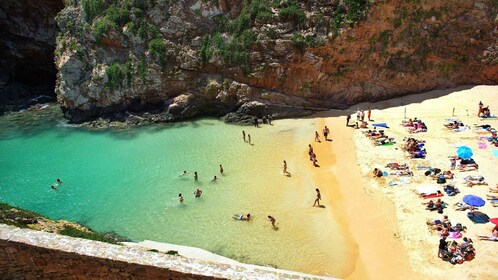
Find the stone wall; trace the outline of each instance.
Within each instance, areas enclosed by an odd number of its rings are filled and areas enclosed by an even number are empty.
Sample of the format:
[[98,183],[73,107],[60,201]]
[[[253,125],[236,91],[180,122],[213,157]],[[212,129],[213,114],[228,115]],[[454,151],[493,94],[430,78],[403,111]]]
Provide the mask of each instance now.
[[325,279],[325,277],[316,276],[295,272],[244,264],[232,265],[208,262],[181,256],[174,256],[140,249],[59,235],[51,233],[19,228],[0,224],[0,279],[174,279]]

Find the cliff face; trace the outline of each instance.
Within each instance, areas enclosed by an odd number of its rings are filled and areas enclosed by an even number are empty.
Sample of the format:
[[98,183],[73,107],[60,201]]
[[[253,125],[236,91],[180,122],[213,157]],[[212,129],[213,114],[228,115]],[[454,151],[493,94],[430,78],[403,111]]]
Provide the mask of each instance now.
[[496,0],[462,1],[387,0],[383,1],[351,0],[274,1],[264,0],[112,0],[71,0],[56,18],[61,31],[57,40],[56,65],[59,70],[56,89],[57,97],[66,115],[75,123],[101,116],[124,119],[132,112],[150,111],[158,113],[154,120],[167,121],[207,114],[221,116],[229,113],[227,120],[239,119],[245,115],[275,113],[277,117],[308,113],[304,108],[341,108],[366,100],[372,101],[412,93],[466,84],[498,84],[498,4]]
[[6,110],[19,109],[28,104],[37,100],[29,100],[41,96],[45,100],[55,100],[54,88],[56,79],[56,70],[54,62],[55,39],[59,30],[54,19],[56,15],[64,6],[62,0],[48,0],[44,1],[32,0],[11,1],[7,0],[0,2],[0,113]]

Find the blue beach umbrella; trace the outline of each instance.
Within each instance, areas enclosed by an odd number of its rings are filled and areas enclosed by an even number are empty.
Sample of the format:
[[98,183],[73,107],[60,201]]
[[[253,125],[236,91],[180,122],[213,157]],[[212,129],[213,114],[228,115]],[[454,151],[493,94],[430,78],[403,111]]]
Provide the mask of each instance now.
[[463,159],[468,159],[472,158],[473,154],[473,152],[469,147],[465,146],[461,146],[457,149],[457,153],[458,157],[462,158]]
[[469,205],[472,206],[476,207],[480,207],[485,205],[485,202],[481,197],[473,195],[466,195],[465,197],[464,195],[463,202],[464,202]]

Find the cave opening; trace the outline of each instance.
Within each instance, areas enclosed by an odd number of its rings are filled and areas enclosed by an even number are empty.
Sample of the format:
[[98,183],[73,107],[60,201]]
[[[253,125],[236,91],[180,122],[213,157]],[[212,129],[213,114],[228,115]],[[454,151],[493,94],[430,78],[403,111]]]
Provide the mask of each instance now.
[[59,29],[55,20],[56,15],[64,8],[63,0],[1,0],[0,6],[0,114],[6,111],[15,111],[24,109],[34,104],[55,101],[55,86],[57,73],[54,61],[54,52],[56,44],[56,39]]

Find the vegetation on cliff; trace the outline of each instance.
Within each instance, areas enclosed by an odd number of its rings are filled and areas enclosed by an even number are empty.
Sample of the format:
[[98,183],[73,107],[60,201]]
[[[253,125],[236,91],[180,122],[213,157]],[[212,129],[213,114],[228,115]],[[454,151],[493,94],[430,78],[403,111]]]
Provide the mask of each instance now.
[[126,241],[126,239],[113,233],[99,233],[77,224],[61,220],[57,221],[50,220],[40,214],[11,206],[5,203],[0,203],[0,223],[11,225],[22,228],[29,228],[37,230],[53,232],[69,236],[111,243],[115,244],[119,242]]

